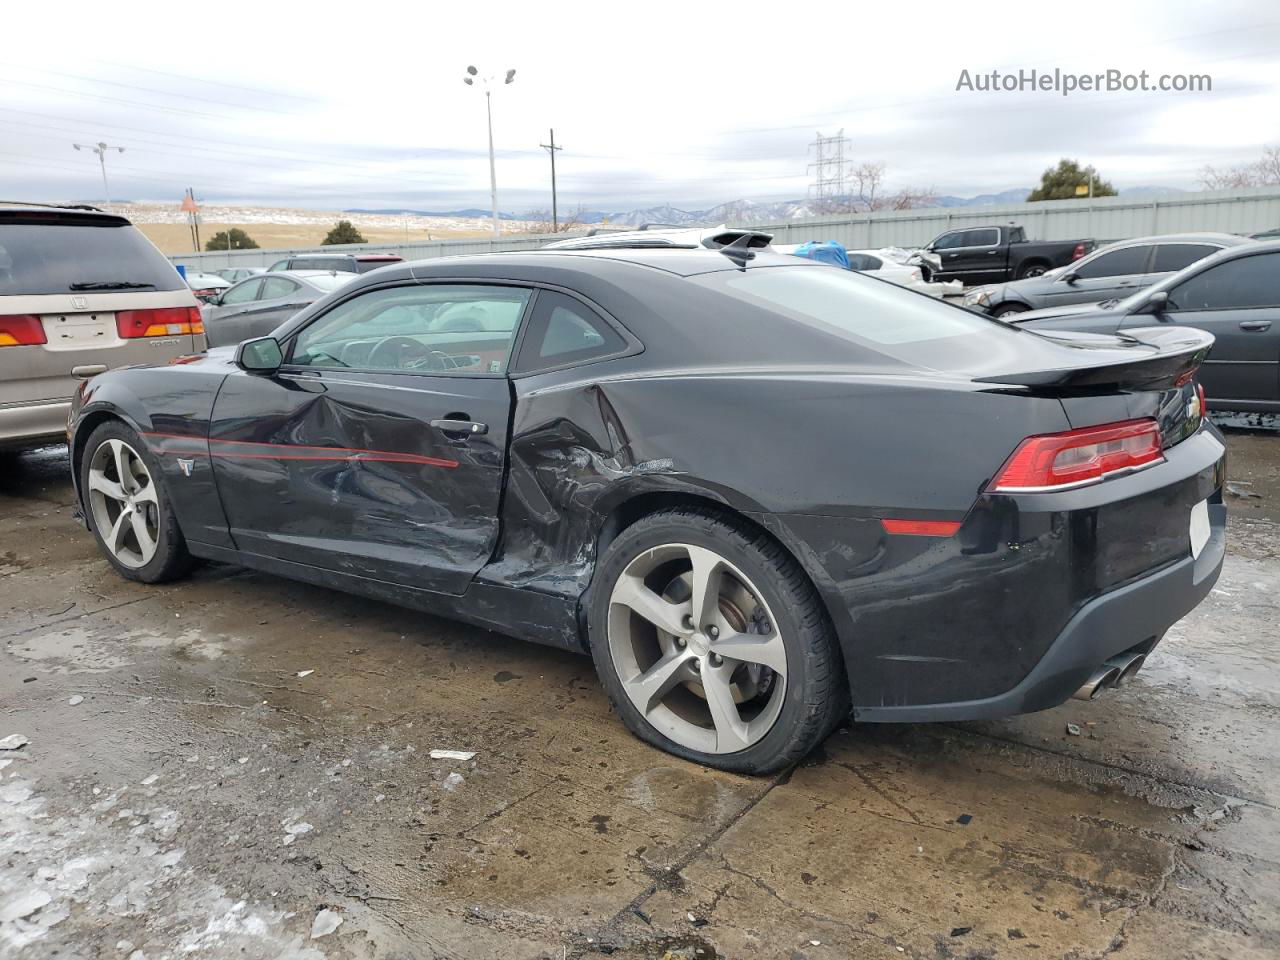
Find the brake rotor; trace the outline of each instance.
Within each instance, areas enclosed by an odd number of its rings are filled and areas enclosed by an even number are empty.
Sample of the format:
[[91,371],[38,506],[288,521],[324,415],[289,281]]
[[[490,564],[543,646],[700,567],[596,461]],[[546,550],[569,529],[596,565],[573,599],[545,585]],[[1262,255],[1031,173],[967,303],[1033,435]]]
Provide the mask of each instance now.
[[[717,608],[730,628],[739,633],[754,632],[758,624],[764,622],[764,611],[752,593],[736,579],[726,573],[722,578]],[[761,664],[743,663],[733,672],[730,687],[735,703],[745,703],[770,691],[774,678],[771,670]],[[692,596],[692,571],[686,571],[669,582],[661,594],[665,599],[675,603],[687,602]],[[672,652],[676,647],[674,636],[659,629],[656,633],[660,648],[664,656]],[[685,689],[702,699],[706,699],[702,684],[695,680],[684,682]]]

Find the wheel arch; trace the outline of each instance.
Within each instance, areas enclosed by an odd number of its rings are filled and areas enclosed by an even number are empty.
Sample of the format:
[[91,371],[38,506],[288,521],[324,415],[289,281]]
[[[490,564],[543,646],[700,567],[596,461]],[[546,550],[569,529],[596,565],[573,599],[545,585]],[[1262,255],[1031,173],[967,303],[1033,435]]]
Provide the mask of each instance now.
[[601,558],[608,547],[623,531],[646,517],[665,510],[684,507],[711,511],[743,524],[773,540],[804,573],[817,594],[828,619],[841,642],[837,644],[837,653],[847,662],[847,651],[843,641],[847,634],[848,613],[840,601],[838,592],[820,564],[790,532],[785,524],[777,522],[766,512],[747,509],[704,491],[688,489],[637,489],[613,502],[607,511],[601,512],[593,542],[594,548],[590,581],[578,600],[577,614],[579,637],[584,651],[589,651],[587,616]]
[[113,403],[99,402],[81,410],[77,416],[72,434],[69,440],[68,454],[74,488],[78,507],[84,511],[83,492],[80,488],[80,467],[88,439],[94,431],[103,424],[114,420],[123,423],[139,433],[143,432],[138,423]]

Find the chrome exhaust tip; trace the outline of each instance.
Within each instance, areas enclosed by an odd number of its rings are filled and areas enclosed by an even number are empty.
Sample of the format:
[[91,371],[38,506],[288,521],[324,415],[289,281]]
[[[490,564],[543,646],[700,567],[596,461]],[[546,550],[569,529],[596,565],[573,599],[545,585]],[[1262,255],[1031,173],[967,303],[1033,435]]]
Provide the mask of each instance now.
[[1115,687],[1127,684],[1141,668],[1145,662],[1146,654],[1124,654],[1110,659],[1105,664],[1116,668],[1119,672],[1118,676],[1114,683]]
[[1120,676],[1120,670],[1109,662],[1097,667],[1089,678],[1073,695],[1074,699],[1089,701],[1094,699],[1106,688],[1116,684]]

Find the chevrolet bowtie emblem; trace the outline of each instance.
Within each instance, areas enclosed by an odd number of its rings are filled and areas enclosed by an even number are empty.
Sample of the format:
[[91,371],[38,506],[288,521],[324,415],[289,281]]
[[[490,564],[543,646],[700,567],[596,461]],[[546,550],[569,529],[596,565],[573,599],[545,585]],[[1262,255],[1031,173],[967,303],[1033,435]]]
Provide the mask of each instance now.
[[191,476],[194,465],[194,460],[190,459],[177,458],[177,464],[184,476],[189,477]]

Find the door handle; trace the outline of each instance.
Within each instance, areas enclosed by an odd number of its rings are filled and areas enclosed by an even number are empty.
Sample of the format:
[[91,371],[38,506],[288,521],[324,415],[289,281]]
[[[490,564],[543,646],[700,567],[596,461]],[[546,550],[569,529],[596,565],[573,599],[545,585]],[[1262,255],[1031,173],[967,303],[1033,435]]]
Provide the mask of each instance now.
[[488,430],[487,424],[463,419],[436,419],[430,421],[430,426],[448,435],[454,434],[473,435],[485,435]]
[[1239,326],[1242,330],[1263,332],[1270,329],[1272,322],[1268,320],[1249,320],[1249,321],[1240,321]]
[[72,368],[71,373],[74,378],[86,380],[107,371],[108,367],[104,364],[89,364],[87,365],[77,365]]

